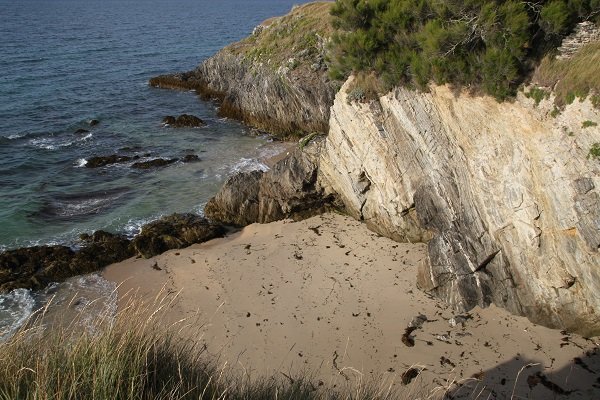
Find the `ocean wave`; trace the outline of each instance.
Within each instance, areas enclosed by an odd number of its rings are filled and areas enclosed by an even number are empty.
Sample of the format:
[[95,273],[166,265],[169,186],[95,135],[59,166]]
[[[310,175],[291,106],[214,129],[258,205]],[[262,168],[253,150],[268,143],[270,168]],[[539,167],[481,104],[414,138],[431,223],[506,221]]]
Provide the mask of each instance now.
[[8,293],[0,296],[0,342],[5,340],[11,336],[24,324],[34,311],[35,305],[35,300],[30,290],[26,289],[15,289]]
[[[44,310],[44,323],[56,321],[60,323],[68,323],[73,322],[92,334],[96,332],[100,322],[113,322],[117,312],[117,285],[104,279],[101,275],[95,273],[71,278],[61,283],[52,283],[42,290],[34,292],[28,289],[16,289],[8,293],[0,296],[0,342],[8,339],[35,313]],[[43,324],[37,328],[45,328]]]
[[47,150],[54,150],[71,146],[77,143],[87,141],[93,137],[93,133],[88,133],[81,137],[74,139],[72,137],[68,138],[52,137],[54,136],[31,139],[28,143],[32,146],[42,149]]
[[127,188],[123,187],[107,190],[63,194],[55,195],[54,197],[46,199],[39,210],[31,215],[45,219],[59,219],[86,216],[99,213],[113,207],[117,201],[121,199],[129,193]]
[[240,172],[248,172],[257,170],[265,172],[270,169],[266,164],[257,159],[241,158],[237,163],[230,167],[229,172],[230,176],[236,174]]
[[125,225],[122,229],[123,232],[128,239],[133,239],[134,236],[138,235],[141,231],[143,226],[153,221],[157,220],[161,218],[161,216],[152,216],[154,217],[135,219],[129,219]]

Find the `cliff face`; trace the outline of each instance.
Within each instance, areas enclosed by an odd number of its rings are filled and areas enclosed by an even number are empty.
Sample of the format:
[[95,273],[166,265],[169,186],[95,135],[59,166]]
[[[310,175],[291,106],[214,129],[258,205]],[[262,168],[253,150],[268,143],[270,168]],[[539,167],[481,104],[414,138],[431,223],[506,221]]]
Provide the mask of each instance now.
[[332,3],[311,3],[294,8],[287,16],[271,19],[258,26],[248,38],[226,47],[204,62],[196,69],[190,72],[160,76],[149,80],[154,87],[193,89],[206,98],[214,98],[220,101],[220,115],[236,118],[254,127],[279,135],[286,136],[314,132],[326,132],[328,128],[329,112],[337,87],[329,80],[325,60],[326,44],[332,31],[329,12]]
[[574,103],[554,119],[550,114],[551,104],[548,99],[537,107],[522,95],[512,103],[498,103],[491,98],[456,95],[446,87],[433,87],[429,93],[418,93],[400,88],[369,105],[349,102],[346,94],[347,82],[337,95],[331,112],[330,129],[320,160],[320,184],[341,199],[350,213],[384,235],[406,240],[428,240],[428,258],[420,268],[418,281],[421,288],[443,299],[460,311],[494,303],[541,324],[588,334],[600,332],[600,160],[588,156],[593,144],[600,141],[600,127],[583,125],[584,121],[600,122],[600,113],[587,101]]

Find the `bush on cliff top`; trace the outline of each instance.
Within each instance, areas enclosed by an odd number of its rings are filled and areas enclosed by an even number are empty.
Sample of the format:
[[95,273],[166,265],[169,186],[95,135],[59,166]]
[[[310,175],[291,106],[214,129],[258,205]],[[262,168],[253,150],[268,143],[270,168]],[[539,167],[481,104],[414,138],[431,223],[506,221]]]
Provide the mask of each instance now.
[[451,1],[429,0],[336,0],[331,12],[337,33],[334,37],[332,78],[343,79],[351,73],[374,72],[388,88],[401,84],[425,89],[427,84],[432,81],[438,84],[448,83],[480,90],[501,100],[515,94],[517,89],[545,54],[559,45],[563,37],[572,31],[577,22],[584,20],[600,21],[600,0],[556,0],[533,2],[514,0],[485,0]]

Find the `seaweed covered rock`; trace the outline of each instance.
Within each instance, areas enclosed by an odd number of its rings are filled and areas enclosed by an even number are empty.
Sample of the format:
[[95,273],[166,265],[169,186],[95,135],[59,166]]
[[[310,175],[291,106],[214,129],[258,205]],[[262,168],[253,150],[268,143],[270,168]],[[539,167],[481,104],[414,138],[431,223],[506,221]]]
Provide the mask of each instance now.
[[177,249],[185,247],[195,243],[200,243],[217,237],[221,237],[225,232],[224,228],[220,225],[213,224],[204,218],[193,214],[175,214],[167,216],[143,226],[140,234],[135,237],[131,243],[133,250],[142,257],[149,258],[171,249]]
[[41,289],[51,282],[61,281],[72,276],[96,271],[112,263],[121,261],[132,256],[133,252],[127,239],[119,235],[99,231],[91,235],[84,235],[83,239],[85,243],[81,250],[77,252],[66,246],[38,246],[11,250],[0,254],[0,292],[5,292],[17,288]]
[[205,125],[203,120],[193,115],[185,114],[181,115],[177,117],[170,116],[163,117],[163,123],[168,126],[176,128],[191,127],[200,127]]

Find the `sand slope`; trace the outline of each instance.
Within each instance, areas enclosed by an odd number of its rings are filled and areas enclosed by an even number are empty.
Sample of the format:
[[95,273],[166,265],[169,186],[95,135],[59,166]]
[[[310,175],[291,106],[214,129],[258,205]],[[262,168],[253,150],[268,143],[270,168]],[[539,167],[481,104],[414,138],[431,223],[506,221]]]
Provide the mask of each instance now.
[[[253,376],[294,376],[304,371],[327,385],[337,385],[374,378],[381,382],[392,382],[410,398],[425,397],[436,387],[447,387],[452,380],[460,380],[484,390],[479,398],[509,398],[514,390],[517,396],[540,398],[561,398],[574,389],[566,398],[600,398],[600,385],[597,381],[600,363],[596,341],[537,326],[495,307],[474,310],[455,326],[450,323],[453,312],[415,287],[416,267],[425,255],[425,245],[396,243],[367,230],[364,224],[338,214],[325,214],[300,222],[284,221],[262,225],[252,225],[226,238],[167,253],[152,259],[132,259],[108,267],[104,274],[107,279],[122,283],[119,290],[122,297],[128,291],[137,289],[142,296],[154,296],[164,284],[169,294],[180,292],[171,312],[173,321],[199,313],[198,323],[185,334],[206,344],[209,353],[236,370]],[[412,366],[423,370],[422,375],[406,386],[400,383],[402,374]],[[407,326],[419,315],[423,315],[422,326],[403,339]],[[453,388],[469,398],[476,398],[470,390]],[[540,363],[520,372],[521,367],[530,363]]]

